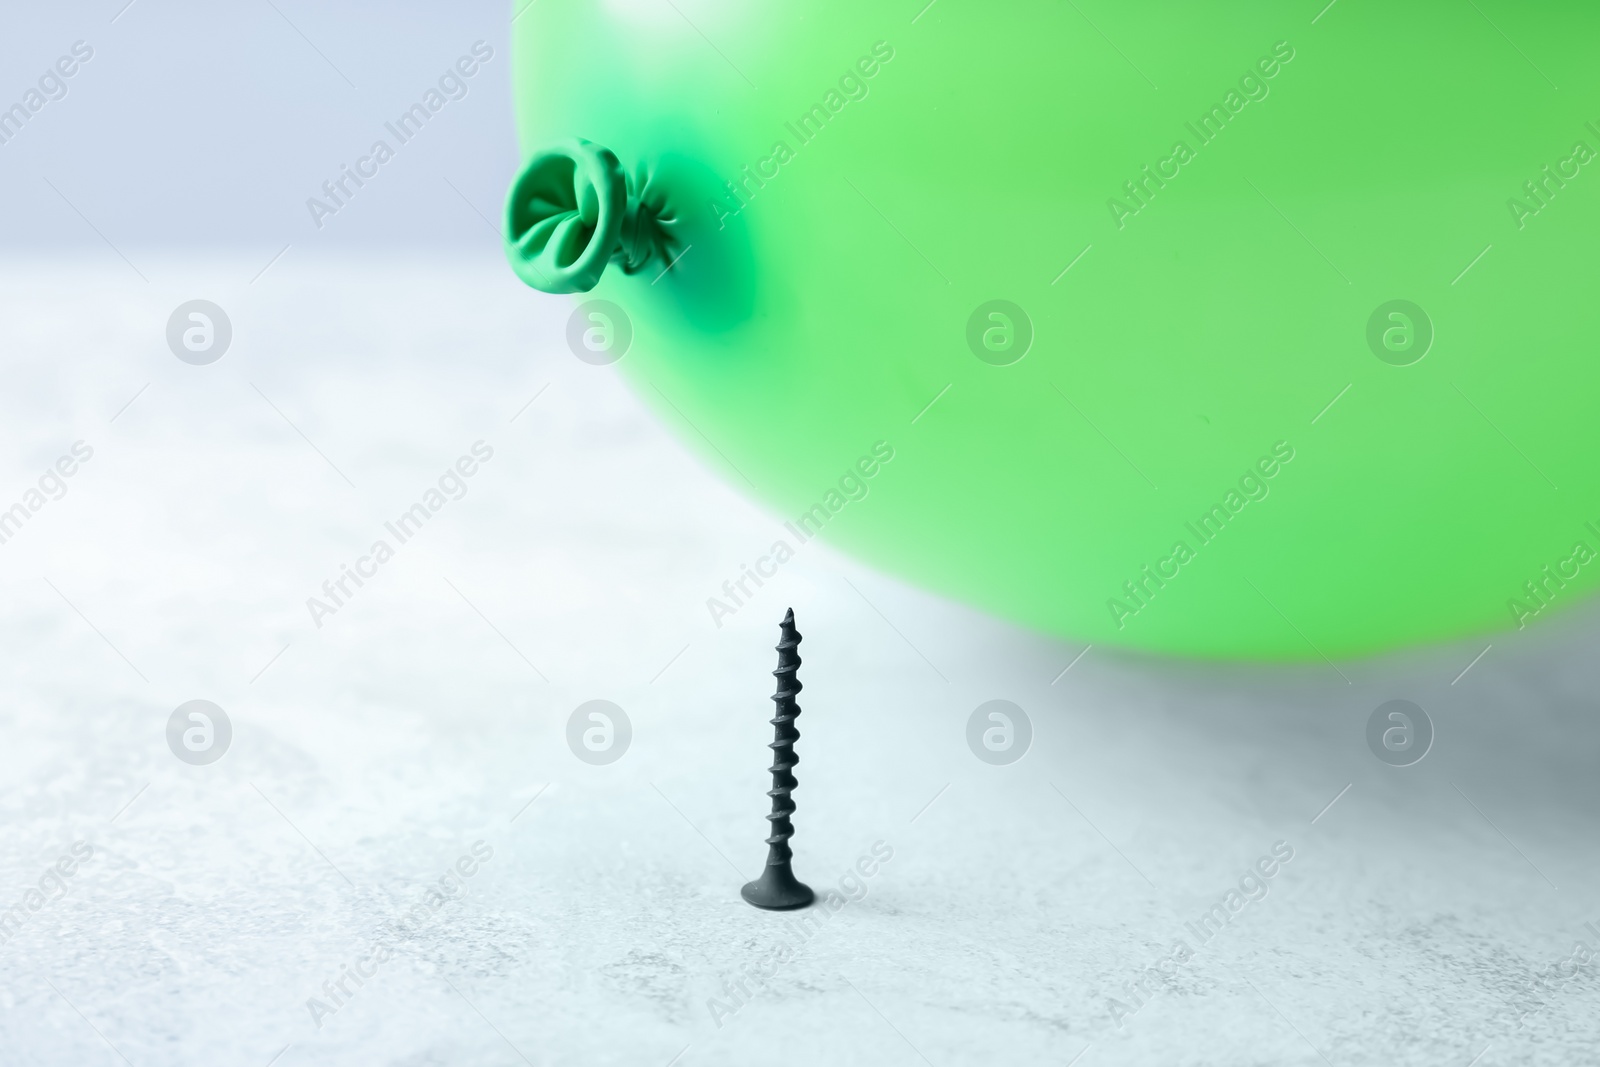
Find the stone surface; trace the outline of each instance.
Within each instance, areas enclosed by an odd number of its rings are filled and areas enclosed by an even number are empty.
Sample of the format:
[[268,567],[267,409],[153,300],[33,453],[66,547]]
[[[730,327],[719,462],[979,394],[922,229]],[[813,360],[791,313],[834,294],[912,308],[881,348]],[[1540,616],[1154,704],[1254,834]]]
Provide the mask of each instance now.
[[[698,455],[654,418],[616,368],[583,365],[564,346],[566,303],[524,291],[495,258],[320,260],[297,249],[252,285],[261,263],[228,259],[143,262],[145,285],[110,255],[3,269],[0,506],[9,507],[78,439],[95,454],[1,549],[0,909],[18,917],[0,951],[0,1045],[5,1063],[382,1065],[863,1063],[1296,1064],[1574,1064],[1600,1043],[1595,963],[1540,990],[1533,980],[1584,941],[1600,949],[1595,823],[1594,610],[1578,609],[1537,629],[1365,663],[1265,669],[1158,662],[1047,640],[905,587],[811,542],[719,628],[704,603],[786,533],[709,450]],[[805,633],[795,872],[834,901],[810,910],[816,931],[738,899],[764,858],[772,647],[787,606]],[[1368,715],[1394,697],[1420,704],[1437,730],[1431,751],[1414,767],[1385,766],[1366,746]],[[216,301],[233,321],[231,350],[210,366],[181,363],[165,345],[167,315],[196,297]],[[234,732],[224,758],[200,767],[175,758],[165,733],[173,709],[198,698],[223,707]],[[568,747],[568,716],[591,699],[615,701],[631,722],[631,747],[611,764],[581,762]],[[968,717],[994,698],[1015,702],[1033,727],[1025,757],[995,766],[968,749]],[[385,529],[480,440],[494,455],[403,545]],[[318,627],[305,603],[381,537],[396,552]],[[1235,914],[1225,897],[1278,842],[1294,853]],[[27,894],[79,840],[94,853],[34,912]],[[325,990],[378,943],[388,958],[337,1004]],[[1190,929],[1219,901],[1229,921],[1203,943]]]

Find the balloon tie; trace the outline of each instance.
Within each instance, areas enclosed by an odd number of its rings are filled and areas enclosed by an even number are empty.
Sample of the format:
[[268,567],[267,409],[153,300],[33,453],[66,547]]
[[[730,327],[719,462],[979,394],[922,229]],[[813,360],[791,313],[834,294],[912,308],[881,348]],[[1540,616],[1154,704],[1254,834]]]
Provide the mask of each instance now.
[[670,264],[676,243],[670,228],[675,219],[664,191],[642,163],[634,176],[627,175],[615,154],[605,147],[578,138],[535,153],[520,171],[509,192],[505,209],[505,250],[515,273],[529,286],[550,293],[588,292],[598,283],[608,264],[615,261],[626,275],[633,275],[657,260]]

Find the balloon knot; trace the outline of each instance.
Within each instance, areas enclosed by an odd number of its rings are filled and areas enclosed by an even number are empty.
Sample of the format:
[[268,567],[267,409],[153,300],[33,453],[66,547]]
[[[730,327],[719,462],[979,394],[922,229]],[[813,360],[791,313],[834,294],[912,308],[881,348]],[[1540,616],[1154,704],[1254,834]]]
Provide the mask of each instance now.
[[505,250],[515,273],[528,285],[549,293],[587,292],[596,286],[608,264],[615,261],[626,275],[636,274],[653,263],[671,264],[677,242],[672,235],[673,214],[665,192],[642,163],[631,177],[611,150],[583,139],[574,139],[535,153],[521,169],[509,192],[505,209]]

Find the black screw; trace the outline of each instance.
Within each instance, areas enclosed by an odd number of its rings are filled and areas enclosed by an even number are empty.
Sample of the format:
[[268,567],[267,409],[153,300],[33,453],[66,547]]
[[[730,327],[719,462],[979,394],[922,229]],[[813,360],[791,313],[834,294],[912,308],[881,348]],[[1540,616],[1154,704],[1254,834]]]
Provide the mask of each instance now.
[[769,849],[766,866],[760,878],[743,886],[740,894],[750,905],[769,910],[786,910],[804,907],[815,901],[812,889],[796,879],[791,869],[792,853],[788,843],[794,832],[791,816],[795,809],[791,794],[798,783],[792,772],[798,760],[793,744],[800,736],[793,722],[801,710],[794,699],[803,687],[795,676],[801,661],[796,649],[802,638],[796,629],[791,607],[781,623],[778,667],[772,672],[778,679],[778,687],[772,698],[776,706],[776,716],[770,720],[775,729],[774,740],[768,747],[773,750],[772,787],[767,793],[772,799],[771,813],[765,817],[770,821],[771,835],[765,839]]

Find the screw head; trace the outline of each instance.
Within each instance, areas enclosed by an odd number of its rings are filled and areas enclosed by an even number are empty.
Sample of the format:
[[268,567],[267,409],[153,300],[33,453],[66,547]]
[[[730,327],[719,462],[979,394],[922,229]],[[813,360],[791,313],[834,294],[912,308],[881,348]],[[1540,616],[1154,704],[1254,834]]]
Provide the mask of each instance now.
[[745,884],[741,889],[741,896],[748,904],[767,910],[790,910],[809,906],[815,899],[815,893],[810,887],[798,881],[793,874],[789,862],[779,865],[768,865],[759,879]]

